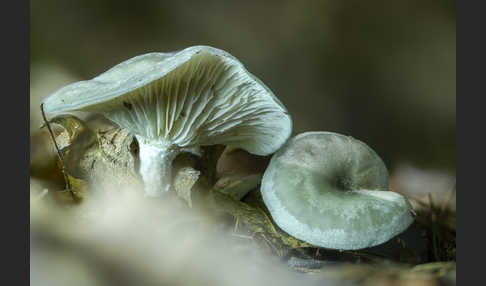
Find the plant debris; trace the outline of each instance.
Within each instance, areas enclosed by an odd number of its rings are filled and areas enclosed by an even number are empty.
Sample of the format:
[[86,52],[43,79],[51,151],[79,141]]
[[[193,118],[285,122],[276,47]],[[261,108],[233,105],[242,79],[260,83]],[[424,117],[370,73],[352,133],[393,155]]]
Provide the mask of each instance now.
[[[206,208],[216,216],[231,216],[233,220],[219,221],[231,230],[234,235],[252,241],[262,249],[285,261],[291,270],[311,274],[317,277],[338,279],[340,281],[351,281],[365,285],[429,285],[455,285],[456,273],[456,211],[443,206],[437,206],[430,200],[428,205],[422,204],[421,210],[416,210],[416,222],[411,229],[379,247],[354,251],[338,251],[316,247],[292,237],[279,228],[272,220],[263,202],[258,188],[261,175],[254,175],[239,177],[218,177],[216,166],[224,147],[220,145],[202,147],[202,158],[189,154],[182,154],[174,161],[174,193],[186,203],[188,208]],[[71,189],[43,191],[42,197],[54,194],[56,200],[62,204],[79,205],[95,190],[102,192],[107,183],[118,187],[135,182],[141,184],[138,168],[136,139],[126,130],[115,127],[105,130],[91,130],[80,120],[74,117],[65,116],[54,119],[50,122],[63,126],[65,133],[58,135],[67,168],[64,169]]]

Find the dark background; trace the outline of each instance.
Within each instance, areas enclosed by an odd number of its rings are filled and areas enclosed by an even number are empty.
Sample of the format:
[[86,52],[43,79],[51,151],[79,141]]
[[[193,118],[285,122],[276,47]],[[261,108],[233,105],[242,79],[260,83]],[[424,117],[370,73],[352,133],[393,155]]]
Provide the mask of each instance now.
[[159,1],[32,0],[30,24],[31,96],[31,128],[40,124],[37,111],[39,100],[69,82],[91,78],[124,60],[140,54],[154,51],[165,52],[200,44],[209,45],[228,51],[244,63],[247,68],[273,90],[291,113],[294,124],[294,134],[318,130],[331,131],[350,135],[367,143],[380,155],[393,173],[397,166],[404,163],[429,170],[438,170],[455,176],[456,166],[456,3],[449,0],[357,1]]

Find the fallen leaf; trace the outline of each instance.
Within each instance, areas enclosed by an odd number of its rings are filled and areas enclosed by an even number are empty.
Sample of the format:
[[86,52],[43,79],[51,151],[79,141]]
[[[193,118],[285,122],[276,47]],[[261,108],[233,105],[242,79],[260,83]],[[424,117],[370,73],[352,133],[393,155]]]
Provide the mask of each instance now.
[[186,201],[190,208],[192,208],[192,200],[191,198],[192,188],[198,179],[200,175],[200,171],[198,171],[190,167],[183,167],[178,170],[175,176],[174,181],[174,188],[178,197],[179,197]]

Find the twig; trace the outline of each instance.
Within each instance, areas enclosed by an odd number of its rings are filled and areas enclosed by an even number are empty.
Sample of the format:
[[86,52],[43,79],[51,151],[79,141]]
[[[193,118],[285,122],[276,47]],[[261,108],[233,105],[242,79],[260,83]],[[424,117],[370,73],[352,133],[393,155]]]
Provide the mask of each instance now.
[[251,236],[239,234],[233,233],[231,235],[235,237],[242,238],[246,239],[253,240],[253,237]]
[[43,102],[40,106],[42,116],[46,126],[47,126],[49,132],[52,140],[54,143],[61,165],[61,170],[63,174],[66,184],[66,188],[70,193],[73,200],[76,201],[76,199],[71,187],[71,185],[66,171],[62,154],[58,146],[56,141],[52,130],[49,123],[46,118],[43,107]]
[[277,247],[269,240],[266,237],[263,233],[260,233],[260,236],[263,238],[267,245],[268,245],[274,250],[277,255],[282,256],[278,254],[282,254],[281,253]]
[[235,216],[235,223],[233,231],[235,233],[237,233],[239,224],[239,216]]

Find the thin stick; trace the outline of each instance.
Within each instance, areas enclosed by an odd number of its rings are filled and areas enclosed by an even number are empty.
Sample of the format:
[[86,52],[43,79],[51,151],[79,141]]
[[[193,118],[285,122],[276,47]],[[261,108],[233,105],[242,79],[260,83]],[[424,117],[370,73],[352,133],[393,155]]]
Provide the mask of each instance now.
[[76,201],[75,196],[72,190],[70,182],[66,171],[62,154],[58,146],[56,141],[52,130],[49,123],[46,118],[43,107],[43,102],[40,106],[41,112],[44,122],[47,127],[50,134],[51,138],[54,143],[61,165],[61,170],[64,176],[64,177],[66,184],[66,188],[70,193],[73,200]]
[[239,217],[237,216],[235,216],[235,225],[233,231],[235,234],[238,230],[239,222]]

